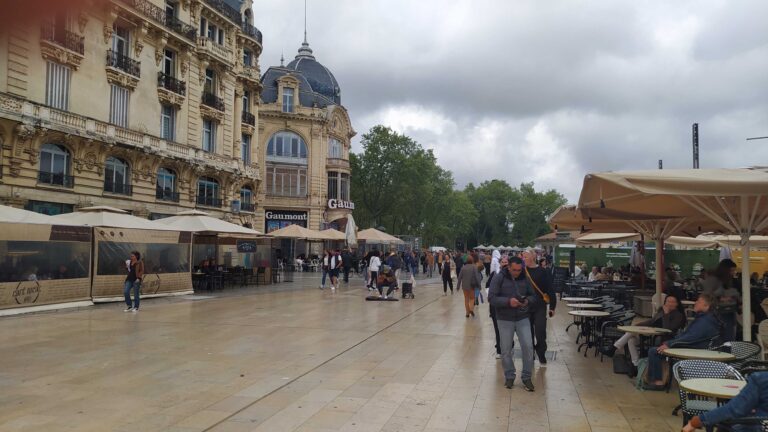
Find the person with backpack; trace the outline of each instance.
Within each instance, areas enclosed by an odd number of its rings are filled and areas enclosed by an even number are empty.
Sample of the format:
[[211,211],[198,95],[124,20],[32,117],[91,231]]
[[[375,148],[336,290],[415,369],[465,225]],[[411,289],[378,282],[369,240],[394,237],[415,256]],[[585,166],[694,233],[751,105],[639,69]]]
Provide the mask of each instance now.
[[546,354],[547,348],[547,332],[546,328],[547,324],[547,318],[554,316],[555,310],[557,303],[556,296],[553,290],[549,272],[539,266],[536,260],[537,256],[534,250],[529,248],[523,254],[523,258],[525,263],[524,272],[534,290],[537,299],[536,306],[532,307],[530,316],[532,337],[535,342],[534,347],[540,363],[542,366],[547,364]]
[[509,265],[501,270],[491,281],[489,293],[489,302],[496,310],[497,320],[500,334],[501,356],[506,388],[512,389],[516,376],[516,371],[513,358],[513,346],[515,333],[520,341],[523,363],[522,380],[525,390],[531,392],[535,390],[532,381],[534,351],[529,316],[531,307],[535,307],[538,299],[534,294],[534,290],[524,272],[524,262],[518,257],[511,257],[509,261]]
[[392,251],[387,259],[386,258],[385,264],[389,266],[392,271],[397,283],[399,280],[400,270],[403,265],[403,261],[400,257],[396,252],[397,251]]
[[705,349],[712,345],[721,334],[722,325],[715,313],[716,307],[716,301],[714,297],[708,294],[701,294],[695,303],[693,309],[696,314],[694,320],[686,329],[677,336],[658,347],[649,347],[647,369],[648,369],[647,380],[653,390],[660,390],[664,387],[662,364],[665,350],[669,348],[682,348]]
[[342,267],[343,263],[342,257],[340,252],[337,248],[331,255],[329,259],[329,268],[328,273],[330,277],[331,283],[331,290],[335,291],[336,287],[338,284],[338,279],[341,267]]
[[[486,285],[487,294],[493,279],[500,271],[502,268],[506,268],[509,262],[507,254],[502,257],[498,250],[494,250],[492,254],[492,259],[490,265],[490,274],[487,280]],[[495,334],[495,341],[496,359],[501,359],[500,337],[495,307],[491,304],[489,298],[489,314],[492,320]]]
[[344,279],[344,283],[349,283],[349,274],[352,267],[353,259],[352,254],[349,247],[346,247],[342,253],[341,257],[343,269]]

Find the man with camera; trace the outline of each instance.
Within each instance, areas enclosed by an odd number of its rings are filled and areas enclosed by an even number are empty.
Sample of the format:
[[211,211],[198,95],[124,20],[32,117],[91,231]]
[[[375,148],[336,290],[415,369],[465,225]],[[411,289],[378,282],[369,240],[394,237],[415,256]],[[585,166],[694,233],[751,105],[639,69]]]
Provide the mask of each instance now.
[[502,364],[504,371],[506,388],[512,388],[516,375],[516,371],[513,359],[513,341],[516,333],[520,344],[523,362],[522,381],[525,391],[534,391],[532,380],[534,354],[530,322],[529,318],[531,309],[537,306],[538,300],[524,272],[524,262],[518,257],[511,257],[507,267],[501,269],[500,273],[492,279],[488,297],[490,305],[495,307],[500,336]]

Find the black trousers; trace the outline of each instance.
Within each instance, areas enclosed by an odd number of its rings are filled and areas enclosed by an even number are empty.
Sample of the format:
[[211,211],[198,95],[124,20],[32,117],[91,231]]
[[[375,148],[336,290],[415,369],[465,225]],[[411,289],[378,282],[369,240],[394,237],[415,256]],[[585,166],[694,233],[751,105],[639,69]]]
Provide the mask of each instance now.
[[443,285],[444,293],[447,293],[447,289],[450,285],[450,289],[453,294],[454,289],[451,277],[446,280],[444,277],[443,281]]
[[347,283],[349,282],[349,272],[350,274],[351,267],[345,266],[343,268],[344,278],[344,282]]
[[545,358],[545,354],[547,350],[546,336],[547,314],[547,307],[540,307],[531,312],[530,318],[532,338],[534,342],[534,349],[540,359]]
[[496,314],[495,307],[489,304],[490,317],[492,318],[495,334],[495,339],[496,343],[495,348],[497,354],[501,354],[500,343],[500,335],[497,320]]

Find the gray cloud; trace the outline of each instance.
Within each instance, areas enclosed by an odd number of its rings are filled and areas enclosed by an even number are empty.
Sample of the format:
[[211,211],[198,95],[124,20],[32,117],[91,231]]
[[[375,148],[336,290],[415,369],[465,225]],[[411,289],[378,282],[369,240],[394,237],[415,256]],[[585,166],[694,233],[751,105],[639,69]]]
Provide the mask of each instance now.
[[[349,110],[355,127],[361,134],[377,123],[389,124],[436,151],[441,165],[453,171],[459,185],[500,177],[514,184],[528,180],[563,191],[573,202],[577,198],[583,175],[589,171],[655,168],[657,159],[664,159],[666,168],[691,166],[690,129],[692,122],[700,122],[703,166],[743,166],[768,163],[768,141],[744,141],[747,136],[768,135],[768,29],[763,20],[768,14],[768,3],[760,0],[655,2],[612,1],[608,2],[465,0],[450,1],[357,0],[309,1],[309,39],[318,59],[333,71],[342,86],[342,101]],[[261,58],[262,69],[278,63],[281,51],[291,60],[303,37],[303,3],[299,0],[267,0],[256,3],[254,19],[265,35],[265,50]]]

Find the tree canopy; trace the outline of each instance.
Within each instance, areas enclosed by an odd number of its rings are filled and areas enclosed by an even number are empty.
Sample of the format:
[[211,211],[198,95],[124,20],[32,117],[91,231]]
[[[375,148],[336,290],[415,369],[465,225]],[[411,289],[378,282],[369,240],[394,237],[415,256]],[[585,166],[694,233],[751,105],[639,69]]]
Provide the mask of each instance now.
[[528,245],[535,238],[549,231],[545,218],[567,200],[555,190],[536,192],[533,183],[523,183],[516,189],[503,180],[484,181],[478,187],[471,183],[462,190],[456,190],[452,173],[439,166],[432,150],[426,149],[409,137],[380,125],[374,127],[362,137],[362,153],[350,155],[352,178],[351,189],[352,199],[356,204],[355,217],[360,227],[384,227],[389,233],[419,236],[425,245],[443,245],[452,247],[458,239],[469,247],[482,243]]

